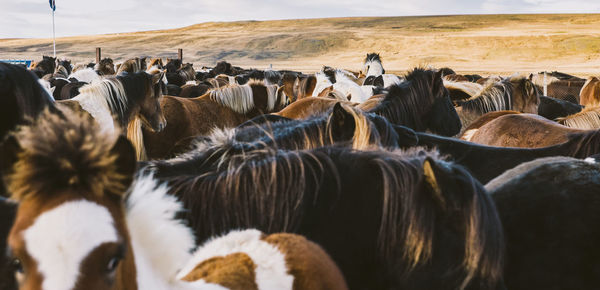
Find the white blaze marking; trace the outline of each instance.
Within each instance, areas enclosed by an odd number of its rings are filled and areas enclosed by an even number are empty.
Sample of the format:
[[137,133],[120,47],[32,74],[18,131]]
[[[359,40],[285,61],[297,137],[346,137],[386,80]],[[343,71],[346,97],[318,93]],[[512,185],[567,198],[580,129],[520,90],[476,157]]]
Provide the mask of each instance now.
[[40,215],[30,227],[24,231],[23,235],[27,252],[37,263],[38,272],[43,276],[42,289],[61,290],[68,290],[74,287],[78,277],[81,263],[91,252],[103,243],[117,242],[118,238],[113,219],[108,210],[104,207],[88,201],[82,200],[67,202]]

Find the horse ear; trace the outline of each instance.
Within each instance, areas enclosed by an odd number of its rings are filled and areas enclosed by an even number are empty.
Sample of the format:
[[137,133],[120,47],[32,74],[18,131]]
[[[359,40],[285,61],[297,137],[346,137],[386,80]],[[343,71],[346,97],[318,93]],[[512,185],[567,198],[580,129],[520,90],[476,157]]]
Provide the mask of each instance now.
[[111,150],[111,154],[115,155],[117,157],[114,163],[116,167],[117,172],[124,177],[122,181],[124,188],[129,188],[133,180],[136,168],[136,153],[134,148],[126,136],[120,135],[115,144]]
[[339,101],[334,106],[330,118],[330,130],[331,136],[335,140],[350,140],[354,136],[354,132],[356,127],[354,116],[348,111],[344,107]]
[[5,181],[7,176],[12,173],[14,165],[18,160],[18,155],[23,151],[21,147],[16,138],[11,134],[0,146],[0,172],[2,176],[2,180]]
[[438,178],[436,176],[436,171],[439,171],[437,165],[433,159],[427,157],[423,164],[423,172],[424,180],[427,185],[431,190],[434,199],[442,206],[445,204],[445,200],[442,194],[442,191],[438,182]]

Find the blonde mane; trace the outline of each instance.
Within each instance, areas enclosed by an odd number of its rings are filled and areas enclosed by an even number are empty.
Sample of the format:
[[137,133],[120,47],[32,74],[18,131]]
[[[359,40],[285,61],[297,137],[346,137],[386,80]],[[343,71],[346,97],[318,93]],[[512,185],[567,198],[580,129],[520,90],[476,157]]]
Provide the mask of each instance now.
[[572,128],[593,130],[600,129],[600,107],[590,107],[582,110],[581,112],[561,118],[557,118],[557,122],[565,126]]
[[460,82],[448,80],[444,78],[443,77],[443,82],[445,87],[448,89],[459,90],[467,94],[472,97],[480,95],[484,88],[482,85],[476,83],[470,82]]
[[120,126],[125,117],[125,113],[127,109],[127,97],[123,86],[119,80],[115,77],[108,77],[84,86],[80,88],[80,94],[72,99],[78,102],[85,111],[89,112],[100,125],[103,130],[115,131],[115,121]]
[[243,114],[247,113],[254,109],[255,109],[254,97],[253,95],[252,86],[265,86],[267,93],[267,110],[272,111],[275,107],[277,99],[277,92],[279,88],[277,85],[265,85],[263,81],[251,80],[246,85],[231,85],[211,90],[209,94],[210,99],[221,105],[229,108],[238,113]]

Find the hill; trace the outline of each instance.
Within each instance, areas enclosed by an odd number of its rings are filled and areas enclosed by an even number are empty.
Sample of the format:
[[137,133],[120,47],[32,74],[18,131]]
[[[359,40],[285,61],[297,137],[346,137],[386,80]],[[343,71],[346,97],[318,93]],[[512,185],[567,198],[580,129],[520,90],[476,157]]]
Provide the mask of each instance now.
[[[247,67],[267,68],[271,63],[275,69],[284,68],[311,71],[317,70],[324,64],[358,70],[366,53],[372,51],[381,53],[385,68],[390,71],[402,71],[417,65],[447,66],[463,72],[510,74],[514,72],[533,72],[543,70],[557,70],[583,75],[600,74],[600,14],[577,14],[573,15],[479,15],[403,17],[335,18],[270,21],[214,22],[167,30],[59,38],[56,43],[59,57],[83,61],[94,60],[94,47],[102,47],[103,55],[120,61],[135,56],[145,55],[167,57],[175,57],[177,48],[184,48],[184,61],[195,63],[196,67],[213,64],[219,60],[226,60],[236,65]],[[0,43],[0,58],[17,58],[40,59],[42,54],[51,54],[51,39],[2,39]]]

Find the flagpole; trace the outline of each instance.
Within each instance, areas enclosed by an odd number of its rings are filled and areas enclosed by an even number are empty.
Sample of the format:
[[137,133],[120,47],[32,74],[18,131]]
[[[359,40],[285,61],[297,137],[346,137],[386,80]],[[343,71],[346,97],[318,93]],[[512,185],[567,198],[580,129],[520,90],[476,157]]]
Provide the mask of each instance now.
[[53,57],[56,58],[56,47],[55,30],[55,19],[54,14],[55,16],[55,11],[54,8],[52,12],[53,28]]

